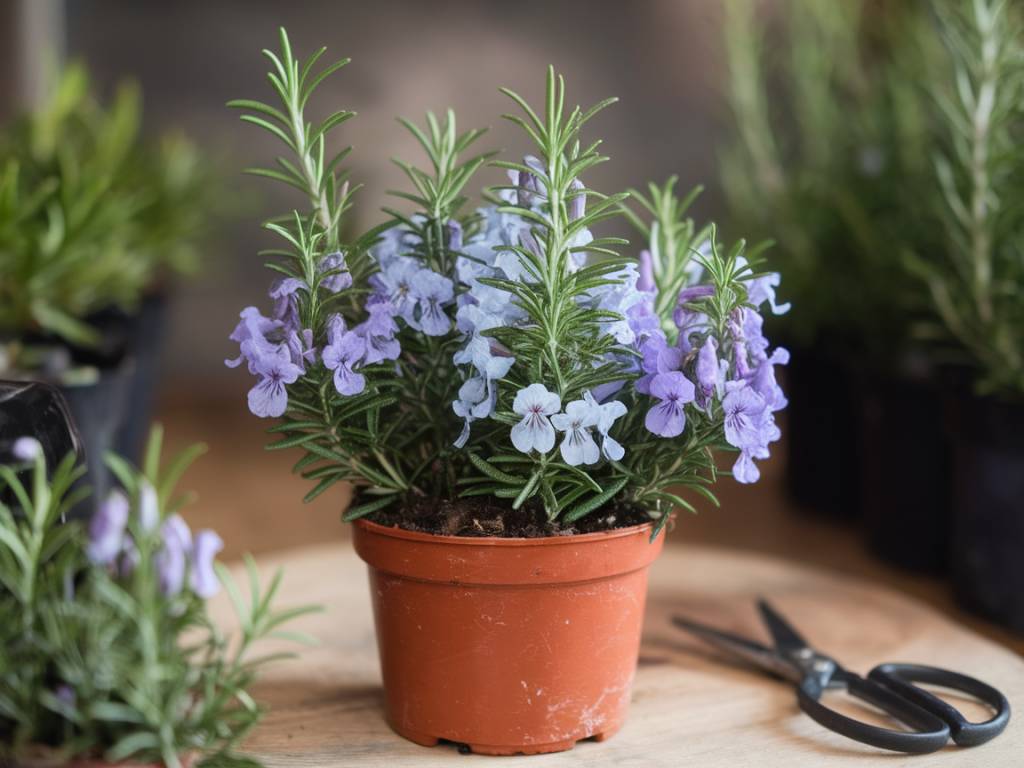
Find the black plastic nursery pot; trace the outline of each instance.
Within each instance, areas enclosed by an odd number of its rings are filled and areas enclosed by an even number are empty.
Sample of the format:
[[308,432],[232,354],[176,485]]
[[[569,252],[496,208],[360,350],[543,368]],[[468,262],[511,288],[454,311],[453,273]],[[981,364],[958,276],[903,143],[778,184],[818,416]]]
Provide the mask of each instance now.
[[140,461],[152,419],[159,374],[159,365],[165,342],[169,300],[166,291],[149,292],[143,299],[137,315],[125,319],[129,326],[127,353],[133,362],[127,376],[128,380],[121,422],[115,440],[115,448],[118,453],[134,461]]
[[862,395],[862,517],[868,546],[874,554],[889,564],[918,572],[943,574],[948,568],[952,506],[952,450],[945,411],[948,396],[937,377],[925,376],[875,377],[866,380]]
[[955,593],[964,607],[1018,632],[1024,633],[1024,404],[1004,402],[989,398],[969,398],[963,404],[956,422],[954,465],[954,502],[951,565]]
[[860,417],[861,387],[859,373],[836,360],[821,348],[797,347],[791,351],[791,360],[785,370],[786,392],[788,400],[785,429],[787,450],[786,481],[790,496],[806,513],[841,520],[854,520],[861,510],[862,453]]

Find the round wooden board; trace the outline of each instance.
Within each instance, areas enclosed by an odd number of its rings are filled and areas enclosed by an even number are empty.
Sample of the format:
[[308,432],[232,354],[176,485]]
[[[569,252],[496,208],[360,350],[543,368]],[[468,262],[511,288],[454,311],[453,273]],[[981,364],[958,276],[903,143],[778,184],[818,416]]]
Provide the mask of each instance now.
[[[365,568],[348,546],[336,544],[292,551],[260,563],[264,575],[283,565],[286,571],[277,607],[320,602],[326,612],[302,618],[290,627],[319,637],[319,647],[299,649],[299,658],[268,668],[253,693],[272,709],[244,749],[270,766],[377,766],[389,768],[474,764],[498,760],[502,766],[672,767],[685,766],[898,766],[1024,766],[1024,722],[1014,717],[1004,734],[987,745],[967,750],[951,746],[936,754],[912,757],[875,750],[830,733],[799,712],[791,687],[729,662],[672,627],[669,618],[674,612],[747,634],[762,636],[754,601],[760,595],[771,599],[817,648],[832,654],[847,667],[862,673],[881,661],[910,661],[957,669],[1000,687],[1014,706],[1024,706],[1024,659],[907,597],[822,571],[734,551],[682,546],[668,548],[652,569],[645,633],[629,721],[620,733],[605,743],[579,743],[573,751],[548,756],[497,758],[458,755],[453,747],[420,748],[394,735],[382,718],[380,678]],[[212,607],[224,627],[234,624],[227,599],[221,594]],[[267,642],[265,651],[279,650],[277,640]]]

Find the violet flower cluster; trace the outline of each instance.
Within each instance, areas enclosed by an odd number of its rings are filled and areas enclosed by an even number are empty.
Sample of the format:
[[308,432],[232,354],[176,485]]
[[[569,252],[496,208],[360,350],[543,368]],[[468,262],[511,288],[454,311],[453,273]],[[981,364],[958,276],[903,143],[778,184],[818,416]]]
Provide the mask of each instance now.
[[140,486],[134,521],[132,521],[132,505],[123,491],[115,490],[105,499],[91,519],[88,529],[87,557],[96,565],[107,567],[120,577],[127,578],[140,564],[140,549],[133,535],[152,537],[156,542],[154,564],[161,592],[168,597],[178,596],[186,587],[200,598],[208,599],[219,591],[219,581],[214,569],[215,556],[223,549],[223,540],[212,530],[199,530],[194,537],[186,522],[176,513],[161,520],[156,490],[145,481]]
[[304,325],[301,315],[302,295],[316,289],[329,296],[339,294],[353,285],[342,252],[334,252],[323,257],[318,263],[316,285],[312,290],[306,281],[296,277],[277,279],[268,293],[274,303],[271,315],[266,317],[254,306],[247,307],[241,312],[240,321],[229,337],[240,345],[240,356],[224,361],[232,369],[246,362],[249,372],[260,379],[248,394],[249,409],[256,416],[270,418],[282,417],[288,406],[288,385],[294,384],[310,366],[320,361],[334,374],[334,384],[340,395],[357,395],[365,389],[365,378],[357,371],[363,366],[398,358],[401,350],[396,336],[399,329],[394,317],[399,314],[432,329],[438,328],[437,312],[441,302],[433,293],[420,305],[417,299],[411,300],[403,282],[387,283],[383,277],[375,283],[377,291],[366,305],[366,319],[350,329],[339,312],[327,318],[327,338],[322,347],[317,348],[314,330]]

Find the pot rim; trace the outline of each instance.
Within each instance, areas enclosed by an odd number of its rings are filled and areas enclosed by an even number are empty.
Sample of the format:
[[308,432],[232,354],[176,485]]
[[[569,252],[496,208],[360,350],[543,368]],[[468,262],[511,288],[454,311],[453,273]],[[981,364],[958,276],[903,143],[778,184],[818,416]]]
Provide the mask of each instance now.
[[385,526],[362,518],[353,522],[355,526],[363,527],[370,534],[416,542],[439,545],[506,547],[552,546],[577,544],[633,536],[642,531],[652,529],[657,521],[653,521],[636,525],[582,534],[572,534],[535,537],[461,536],[411,531],[395,526]]

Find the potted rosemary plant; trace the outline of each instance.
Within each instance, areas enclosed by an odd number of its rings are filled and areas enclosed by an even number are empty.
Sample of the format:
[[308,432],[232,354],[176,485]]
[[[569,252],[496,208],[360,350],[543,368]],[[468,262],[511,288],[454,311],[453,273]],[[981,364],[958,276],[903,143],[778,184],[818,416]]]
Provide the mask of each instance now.
[[92,94],[88,75],[80,65],[65,70],[50,100],[34,113],[23,116],[0,132],[0,378],[48,381],[62,386],[82,433],[95,500],[102,499],[111,481],[100,457],[114,448],[138,460],[149,416],[155,356],[160,347],[159,294],[170,273],[185,273],[196,265],[196,241],[204,233],[212,187],[194,148],[182,138],[168,138],[157,150],[139,139],[140,102],[137,89],[123,85],[109,104],[101,104]]
[[232,335],[240,354],[227,364],[245,367],[256,379],[247,400],[254,415],[277,420],[269,449],[301,449],[295,470],[315,483],[306,500],[341,482],[353,483],[357,495],[343,519],[355,522],[355,548],[369,567],[389,722],[399,734],[424,745],[447,739],[488,755],[568,750],[578,739],[610,737],[624,721],[639,645],[648,567],[663,546],[661,533],[676,508],[694,509],[685,495],[708,497],[724,453],[737,481],[752,482],[778,433],[773,414],[787,404],[773,373],[788,354],[769,348],[758,307],[773,300],[778,277],[755,271],[757,252],[722,245],[713,226],[696,228],[670,182],[637,197],[629,217],[649,239],[638,259],[618,254],[624,240],[594,235],[593,227],[622,212],[629,194],[604,195],[583,181],[605,159],[582,131],[612,98],[589,109],[570,108],[563,79],[548,70],[545,106],[538,112],[513,91],[503,90],[517,111],[509,116],[534,146],[522,162],[491,160],[509,173],[509,183],[489,191],[490,205],[468,210],[468,183],[491,156],[468,153],[483,131],[458,132],[454,115],[427,116],[425,127],[401,120],[427,153],[426,169],[398,160],[411,189],[394,193],[406,209],[385,209],[389,220],[353,241],[342,240],[342,221],[354,195],[340,166],[349,150],[327,155],[328,135],[354,113],[342,110],[313,122],[304,111],[316,86],[346,61],[315,69],[324,50],[297,61],[282,29],[280,53],[267,52],[278,103],[235,101],[247,120],[274,134],[287,148],[275,167],[253,171],[298,188],[304,197],[299,210],[265,224],[282,242],[269,266],[275,272],[270,315],[248,306]]
[[1024,633],[1024,566],[1019,555],[1024,544],[1024,441],[1020,438],[1024,427],[1024,207],[1021,202],[1024,156],[1020,140],[1024,126],[1024,18],[1016,5],[988,0],[937,7],[939,26],[947,53],[946,65],[934,77],[937,109],[934,148],[936,174],[928,221],[944,234],[942,249],[915,252],[913,266],[929,289],[949,342],[945,351],[968,370],[969,386],[955,393],[953,426],[955,453],[952,573],[957,594],[968,607]]
[[[168,766],[231,764],[232,751],[263,713],[246,691],[267,657],[252,657],[252,645],[310,607],[277,612],[271,605],[281,574],[261,593],[253,562],[248,560],[252,594],[244,603],[227,570],[213,561],[223,542],[209,529],[193,533],[177,511],[183,500],[173,492],[177,479],[202,448],[195,446],[161,469],[159,427],[150,436],[142,472],[115,456],[108,458],[124,489],[108,494],[87,526],[61,520],[84,490],[71,490],[83,470],[70,454],[48,473],[43,449],[33,437],[21,437],[12,445],[13,461],[0,465],[0,486],[18,501],[13,507],[0,506],[0,763],[22,766]],[[205,603],[224,583],[240,617],[240,636],[230,643],[209,619]]]

